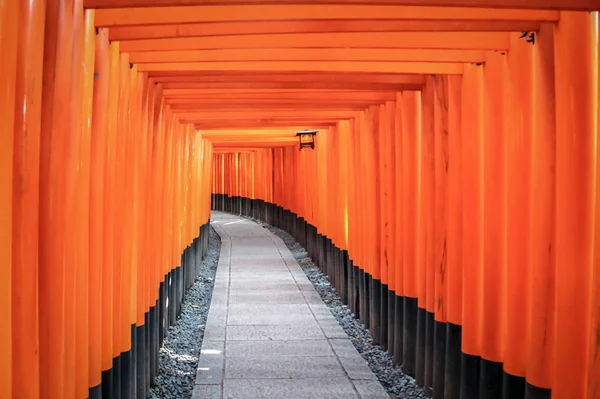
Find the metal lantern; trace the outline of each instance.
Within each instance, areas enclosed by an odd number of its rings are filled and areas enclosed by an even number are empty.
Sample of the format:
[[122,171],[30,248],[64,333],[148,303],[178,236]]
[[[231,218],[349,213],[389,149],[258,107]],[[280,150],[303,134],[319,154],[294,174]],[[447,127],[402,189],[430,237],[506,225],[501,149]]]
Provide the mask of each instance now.
[[310,148],[314,149],[314,136],[316,136],[317,132],[316,130],[305,129],[296,133],[296,137],[297,135],[299,137],[300,149],[301,150],[306,147],[310,147]]

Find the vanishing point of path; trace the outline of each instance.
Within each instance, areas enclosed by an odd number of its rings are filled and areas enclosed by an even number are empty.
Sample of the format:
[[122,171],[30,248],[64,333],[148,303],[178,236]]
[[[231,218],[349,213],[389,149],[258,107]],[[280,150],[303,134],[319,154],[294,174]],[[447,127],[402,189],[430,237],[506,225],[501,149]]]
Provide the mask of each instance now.
[[298,399],[340,398],[389,399],[387,394],[311,284],[291,253],[279,238],[251,220],[228,214],[212,211],[212,225],[223,240],[199,363],[193,399],[291,398]]

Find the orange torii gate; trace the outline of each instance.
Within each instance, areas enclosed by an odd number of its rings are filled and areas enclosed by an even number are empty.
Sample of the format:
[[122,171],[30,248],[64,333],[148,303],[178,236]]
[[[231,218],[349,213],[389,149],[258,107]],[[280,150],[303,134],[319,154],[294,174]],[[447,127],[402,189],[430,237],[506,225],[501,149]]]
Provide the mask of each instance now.
[[[381,344],[437,398],[479,397],[528,398],[600,399],[600,197],[598,193],[598,146],[600,118],[598,0],[378,0],[370,2],[347,0],[269,2],[254,0],[0,0],[0,120],[4,127],[0,147],[0,398],[143,397],[155,371],[156,349],[194,272],[195,261],[205,246],[211,191],[215,205],[277,222],[299,234]],[[298,151],[295,131],[309,127],[319,130],[315,150]],[[335,262],[321,251],[335,252]]]

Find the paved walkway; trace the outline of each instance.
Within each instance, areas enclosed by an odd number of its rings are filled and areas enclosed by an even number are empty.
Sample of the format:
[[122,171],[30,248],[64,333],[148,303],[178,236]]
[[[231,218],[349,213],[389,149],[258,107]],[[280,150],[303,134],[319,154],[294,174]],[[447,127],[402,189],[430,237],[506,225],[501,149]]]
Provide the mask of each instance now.
[[223,241],[198,369],[193,399],[289,398],[297,399],[338,398],[390,399],[387,394],[320,297],[282,240],[252,221],[225,213],[213,212],[211,222]]

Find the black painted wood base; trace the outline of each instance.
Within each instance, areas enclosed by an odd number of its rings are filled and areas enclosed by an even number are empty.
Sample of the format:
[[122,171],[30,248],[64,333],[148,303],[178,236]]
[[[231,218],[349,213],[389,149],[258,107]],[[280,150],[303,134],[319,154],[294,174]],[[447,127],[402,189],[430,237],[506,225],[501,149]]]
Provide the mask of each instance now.
[[102,383],[90,388],[89,391],[88,398],[91,399],[101,399],[102,397]]
[[131,350],[123,353],[113,359],[112,369],[103,371],[101,384],[89,390],[89,399],[128,399],[132,398],[143,399],[148,397],[150,387],[154,385],[155,379],[158,374],[159,350],[168,332],[169,327],[175,323],[180,313],[185,293],[193,284],[200,271],[200,263],[204,258],[208,249],[210,226],[208,222],[199,229],[199,235],[184,252],[181,257],[181,264],[166,274],[158,289],[158,298],[155,304],[144,315],[144,323],[139,325],[133,324],[131,328]]
[[212,194],[212,209],[258,219],[288,232],[302,245],[318,267],[326,274],[342,300],[352,311],[357,319],[369,328],[374,341],[390,354],[396,363],[401,365],[404,373],[414,377],[420,385],[424,387],[426,393],[436,399],[486,399],[490,398],[513,399],[551,399],[551,390],[529,385],[523,377],[513,376],[504,371],[501,363],[491,362],[480,357],[462,353],[462,327],[451,323],[435,321],[434,314],[419,307],[417,298],[398,296],[379,280],[374,279],[350,258],[348,252],[336,247],[331,239],[321,234],[317,228],[293,212],[265,201],[240,197],[231,197],[221,194]]

